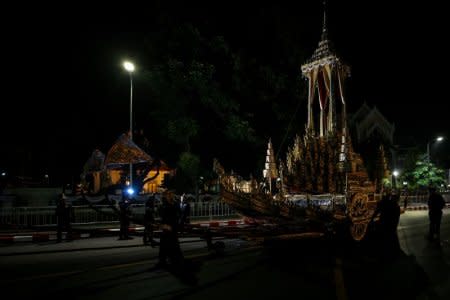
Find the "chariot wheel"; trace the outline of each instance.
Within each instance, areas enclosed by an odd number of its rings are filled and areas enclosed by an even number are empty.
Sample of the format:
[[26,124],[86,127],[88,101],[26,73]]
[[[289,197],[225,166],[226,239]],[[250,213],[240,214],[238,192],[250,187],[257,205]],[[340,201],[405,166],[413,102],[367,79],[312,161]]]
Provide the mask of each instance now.
[[368,195],[363,193],[357,193],[352,196],[350,203],[348,205],[348,216],[351,222],[350,228],[350,232],[353,239],[358,241],[362,240],[365,236],[367,232],[368,225],[370,221],[371,216],[370,211],[368,205]]
[[367,232],[368,225],[368,221],[367,223],[352,223],[350,227],[350,233],[354,240],[358,241],[362,240],[365,236]]

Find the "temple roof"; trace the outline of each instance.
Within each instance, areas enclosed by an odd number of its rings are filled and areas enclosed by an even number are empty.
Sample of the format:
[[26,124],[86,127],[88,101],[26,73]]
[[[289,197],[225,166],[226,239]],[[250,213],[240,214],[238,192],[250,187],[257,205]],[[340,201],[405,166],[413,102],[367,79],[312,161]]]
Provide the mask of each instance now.
[[114,168],[123,166],[131,163],[135,164],[140,163],[153,163],[153,158],[144,151],[131,140],[128,135],[122,134],[108,152],[105,161],[105,166],[109,168]]
[[367,116],[371,111],[372,110],[365,101],[364,102],[360,108],[353,114],[351,115],[350,122],[351,124],[355,124],[360,122],[367,117]]
[[84,172],[94,172],[102,170],[104,166],[105,155],[98,149],[95,149],[89,158],[86,162],[84,166]]
[[375,107],[370,109],[368,105],[364,102],[362,106],[357,112],[353,118],[351,123],[356,129],[357,136],[358,142],[362,142],[370,136],[371,136],[373,132],[377,131],[382,134],[383,138],[388,142],[392,144],[393,142],[393,137],[395,129],[395,125],[389,122],[379,110]]

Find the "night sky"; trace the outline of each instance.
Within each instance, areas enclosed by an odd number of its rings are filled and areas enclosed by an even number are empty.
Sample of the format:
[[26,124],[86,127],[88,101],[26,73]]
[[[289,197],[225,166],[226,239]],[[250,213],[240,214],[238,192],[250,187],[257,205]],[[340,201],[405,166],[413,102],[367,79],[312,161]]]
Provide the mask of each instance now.
[[[147,90],[139,86],[141,71],[159,63],[145,38],[184,24],[190,24],[206,39],[221,35],[233,53],[244,53],[247,58],[254,57],[278,70],[294,70],[285,74],[291,79],[300,78],[300,66],[314,51],[320,38],[323,12],[322,1],[309,0],[291,4],[247,4],[225,1],[220,4],[208,2],[189,4],[158,2],[142,7],[134,6],[126,8],[124,3],[111,7],[62,7],[54,13],[46,7],[10,8],[11,18],[1,22],[4,32],[2,45],[6,49],[3,65],[3,95],[1,115],[2,136],[0,169],[15,175],[28,175],[38,177],[48,173],[55,184],[78,178],[84,163],[96,147],[106,152],[120,134],[127,130],[129,122],[129,77],[120,64],[128,57],[136,63],[134,109],[136,126],[145,129],[156,155],[174,164],[174,154],[182,150],[156,134],[152,134],[152,126],[146,114],[140,112],[153,94],[144,94]],[[425,152],[427,139],[441,133],[450,139],[450,133],[446,69],[448,65],[448,18],[441,4],[416,3],[394,4],[389,1],[328,1],[328,21],[329,35],[339,56],[352,68],[352,76],[347,82],[349,112],[353,112],[365,101],[371,106],[376,106],[396,127],[395,142],[400,146],[422,145]],[[254,169],[256,162],[248,160],[254,153],[237,159],[231,167],[247,171]],[[248,97],[248,103],[241,104],[255,107],[254,114],[265,114],[270,108],[263,107],[256,98]],[[449,140],[435,149],[437,155],[444,157],[450,153]],[[285,131],[274,124],[271,133],[280,132],[273,139],[275,149]],[[295,121],[304,122],[306,106],[302,104]],[[218,153],[219,157],[231,163],[231,159],[223,158],[227,153],[234,156],[238,150]],[[266,125],[249,124],[262,132]],[[227,73],[216,75],[225,82]],[[270,133],[257,132],[258,136],[265,137]],[[210,146],[204,140],[202,152]],[[155,49],[164,49],[159,45],[154,45]],[[225,143],[222,148],[232,147]]]

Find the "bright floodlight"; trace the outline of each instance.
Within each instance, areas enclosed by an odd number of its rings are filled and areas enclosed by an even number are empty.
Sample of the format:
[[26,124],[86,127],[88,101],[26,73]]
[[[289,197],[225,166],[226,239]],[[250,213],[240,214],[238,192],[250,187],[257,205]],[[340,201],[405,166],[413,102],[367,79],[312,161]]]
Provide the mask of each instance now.
[[403,185],[407,186],[406,185],[409,183],[407,181],[403,181]]
[[399,171],[395,170],[394,169],[393,174],[396,178],[399,174]]
[[135,69],[134,64],[130,62],[127,61],[123,63],[124,68],[129,72],[133,72]]
[[130,195],[133,195],[134,193],[133,187],[132,189],[131,187],[127,189],[127,193]]
[[442,136],[440,136],[436,138],[436,141],[440,142],[441,141],[444,139]]

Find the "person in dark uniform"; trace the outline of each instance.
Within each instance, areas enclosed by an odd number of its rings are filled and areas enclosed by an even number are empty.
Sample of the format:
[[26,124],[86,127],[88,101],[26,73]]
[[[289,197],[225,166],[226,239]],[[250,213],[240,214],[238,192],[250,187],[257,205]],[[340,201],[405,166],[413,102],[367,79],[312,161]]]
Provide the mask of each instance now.
[[403,210],[406,211],[408,206],[408,199],[409,197],[407,189],[405,188],[402,193],[403,195],[404,202],[403,203]]
[[429,233],[428,240],[435,240],[433,239],[440,240],[440,227],[442,216],[442,210],[445,205],[445,201],[442,196],[442,195],[438,193],[435,187],[429,187],[429,198],[428,202],[429,216],[430,225],[429,226]]
[[73,240],[73,235],[72,224],[75,220],[74,208],[73,207],[71,202],[69,201],[70,202],[66,203],[66,221],[67,239],[69,241]]
[[180,199],[180,207],[179,205],[180,211],[180,219],[179,223],[180,227],[179,226],[180,232],[184,232],[185,228],[185,225],[190,223],[190,211],[191,209],[190,204],[186,198],[185,194],[183,193]]
[[162,206],[160,212],[162,234],[161,232],[159,255],[159,260],[155,268],[165,268],[183,282],[190,285],[197,285],[198,279],[194,272],[198,267],[191,261],[185,259],[182,253],[178,239],[177,232],[178,232],[179,212],[179,207],[177,203],[175,203],[174,194],[170,191],[163,193],[162,202]]
[[119,240],[124,240],[131,239],[133,238],[129,236],[128,228],[130,224],[130,214],[131,216],[130,207],[130,201],[128,198],[124,198],[119,204],[119,209],[120,207],[119,213],[120,227]]
[[61,193],[57,203],[55,215],[56,215],[57,231],[57,242],[61,242],[62,240],[62,232],[65,230],[67,233],[66,239],[70,240],[72,239],[71,219],[73,213],[73,209],[69,208],[66,202],[66,197],[64,193]]
[[153,234],[154,214],[155,196],[153,195],[148,198],[145,204],[144,223],[144,229],[143,242],[146,246],[150,243],[152,247],[156,245],[153,239]]
[[184,259],[182,254],[177,235],[178,227],[178,208],[175,203],[174,194],[170,191],[163,192],[162,201],[162,205],[160,210],[161,226],[162,233],[161,231],[159,254],[159,260],[156,266],[159,267],[168,267],[168,260],[171,266],[178,268],[180,267]]
[[378,240],[381,252],[381,254],[387,258],[391,257],[392,258],[396,257],[400,252],[400,247],[397,232],[397,227],[399,223],[400,213],[401,213],[399,203],[400,196],[396,191],[383,195],[382,199],[378,204],[373,216],[372,217],[372,221],[379,215],[378,230]]

